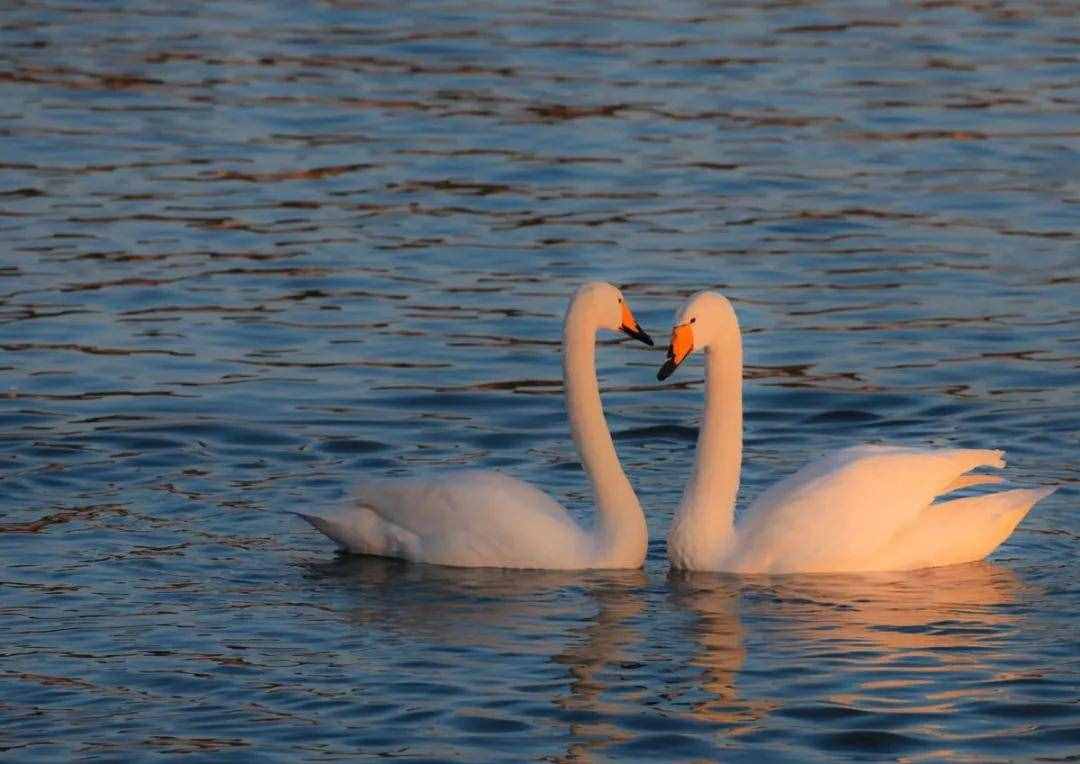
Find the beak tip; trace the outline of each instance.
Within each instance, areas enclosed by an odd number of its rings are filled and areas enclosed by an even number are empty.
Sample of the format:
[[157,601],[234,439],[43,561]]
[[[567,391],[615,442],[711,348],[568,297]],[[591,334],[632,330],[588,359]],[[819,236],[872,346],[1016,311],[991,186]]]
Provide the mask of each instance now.
[[621,331],[631,337],[640,341],[649,346],[654,346],[654,342],[650,335],[646,332],[638,325],[632,327],[624,325],[620,327]]

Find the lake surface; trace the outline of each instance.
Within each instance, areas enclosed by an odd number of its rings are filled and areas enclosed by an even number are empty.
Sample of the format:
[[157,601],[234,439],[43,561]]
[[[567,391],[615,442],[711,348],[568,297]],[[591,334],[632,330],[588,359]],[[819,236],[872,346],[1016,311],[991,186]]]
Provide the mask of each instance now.
[[[1073,3],[693,3],[250,3],[8,3],[0,13],[0,752],[2,760],[347,760],[460,761],[1067,761],[1080,755],[1080,28]],[[733,300],[745,330],[747,424],[741,505],[822,452],[861,442],[1006,448],[1017,485],[1061,485],[985,563],[908,574],[758,578],[669,574],[663,539],[690,467],[702,399],[700,358],[663,385],[655,381],[673,311],[692,291],[717,287]],[[559,360],[560,321],[571,290],[589,278],[618,283],[659,348],[605,336],[597,353],[605,405],[622,460],[645,506],[653,542],[644,571],[570,574],[468,571],[336,555],[331,543],[285,510],[336,506],[359,479],[464,465],[496,468],[539,485],[587,519],[591,501],[564,423]]]

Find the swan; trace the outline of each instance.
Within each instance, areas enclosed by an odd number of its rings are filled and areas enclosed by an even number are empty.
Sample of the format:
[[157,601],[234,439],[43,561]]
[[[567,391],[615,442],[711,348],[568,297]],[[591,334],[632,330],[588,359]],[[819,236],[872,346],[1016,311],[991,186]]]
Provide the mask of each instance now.
[[640,568],[647,550],[647,527],[640,503],[621,467],[602,409],[595,367],[596,333],[601,329],[620,331],[651,346],[654,342],[638,324],[620,291],[608,283],[595,282],[582,285],[571,298],[564,320],[562,354],[565,399],[573,441],[592,486],[598,517],[594,529],[581,528],[560,504],[534,486],[495,471],[479,470],[458,471],[435,477],[374,480],[359,487],[352,505],[331,513],[295,512],[351,552],[450,566],[576,570],[594,568]]
[[938,498],[962,487],[1002,482],[997,476],[970,473],[975,467],[1004,467],[1003,451],[975,449],[933,449],[876,445],[849,447],[820,458],[768,489],[734,523],[734,508],[740,477],[742,450],[742,342],[737,318],[729,301],[713,291],[693,295],[676,317],[666,360],[656,375],[662,382],[696,349],[705,350],[705,409],[697,444],[697,458],[668,535],[668,554],[674,568],[745,573],[849,572],[912,570],[981,560],[1004,541],[1034,504],[1056,488],[1017,489],[942,501]]

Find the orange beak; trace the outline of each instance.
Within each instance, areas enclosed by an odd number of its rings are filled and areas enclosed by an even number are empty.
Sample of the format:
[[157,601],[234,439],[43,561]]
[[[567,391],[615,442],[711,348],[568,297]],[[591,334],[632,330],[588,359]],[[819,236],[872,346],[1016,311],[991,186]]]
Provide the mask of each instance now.
[[685,323],[673,327],[671,339],[667,352],[667,359],[658,372],[656,377],[661,381],[669,377],[694,349],[693,332],[690,325]]
[[625,301],[621,304],[622,310],[622,317],[620,330],[630,336],[650,346],[654,344],[652,339],[640,326],[634,317]]

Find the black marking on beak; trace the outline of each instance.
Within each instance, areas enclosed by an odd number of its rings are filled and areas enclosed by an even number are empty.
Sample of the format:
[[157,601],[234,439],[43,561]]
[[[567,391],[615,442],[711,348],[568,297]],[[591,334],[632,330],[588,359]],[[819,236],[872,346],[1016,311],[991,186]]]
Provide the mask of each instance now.
[[620,325],[620,330],[629,336],[640,341],[649,346],[653,346],[654,342],[650,336],[641,328],[639,324],[635,324],[632,328],[625,325]]
[[667,359],[657,373],[657,378],[660,382],[666,379],[677,369],[681,362],[676,362],[674,358],[674,352],[673,347],[669,344],[667,351]]

